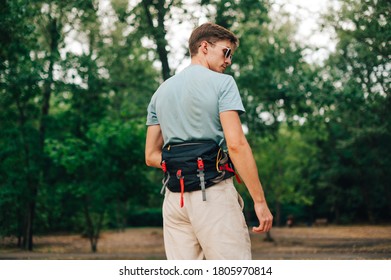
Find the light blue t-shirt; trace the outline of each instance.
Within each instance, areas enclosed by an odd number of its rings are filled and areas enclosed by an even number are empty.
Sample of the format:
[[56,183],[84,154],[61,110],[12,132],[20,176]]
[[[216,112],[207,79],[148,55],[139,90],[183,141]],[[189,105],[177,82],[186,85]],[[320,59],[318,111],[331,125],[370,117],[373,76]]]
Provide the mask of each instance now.
[[219,113],[226,111],[233,110],[238,111],[240,115],[245,111],[242,102],[236,83],[231,76],[212,71],[205,67],[200,65],[192,64],[174,76],[166,80],[157,90],[152,97],[148,108],[147,125],[160,125],[164,141],[164,145],[175,143],[180,143],[185,141],[204,140],[214,140],[221,146],[225,146],[224,136],[220,120]]

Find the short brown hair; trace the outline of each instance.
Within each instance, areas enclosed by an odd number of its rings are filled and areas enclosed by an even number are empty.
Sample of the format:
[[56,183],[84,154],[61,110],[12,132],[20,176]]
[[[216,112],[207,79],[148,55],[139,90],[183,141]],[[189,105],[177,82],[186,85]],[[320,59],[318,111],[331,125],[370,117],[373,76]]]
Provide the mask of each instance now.
[[213,23],[205,23],[194,29],[189,39],[189,44],[190,56],[192,57],[198,53],[198,49],[202,41],[207,41],[212,43],[216,43],[217,41],[224,40],[229,40],[234,46],[235,50],[239,44],[239,40],[232,32],[221,26]]

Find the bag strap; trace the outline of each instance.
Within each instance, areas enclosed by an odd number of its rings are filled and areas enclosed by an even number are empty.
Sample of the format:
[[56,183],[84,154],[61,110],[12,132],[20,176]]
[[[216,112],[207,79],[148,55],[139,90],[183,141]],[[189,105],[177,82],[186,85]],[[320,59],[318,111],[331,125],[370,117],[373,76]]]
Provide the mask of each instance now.
[[197,168],[198,166],[197,173],[198,171],[197,177],[201,178],[200,179],[200,184],[202,192],[202,197],[203,201],[206,201],[205,181],[204,167],[204,163],[202,158],[200,157],[198,157],[197,162]]

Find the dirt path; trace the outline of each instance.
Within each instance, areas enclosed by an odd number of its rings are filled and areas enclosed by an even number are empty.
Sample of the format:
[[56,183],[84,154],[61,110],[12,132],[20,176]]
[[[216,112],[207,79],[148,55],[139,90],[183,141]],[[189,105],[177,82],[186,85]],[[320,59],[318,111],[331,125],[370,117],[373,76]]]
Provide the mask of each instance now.
[[[391,259],[391,226],[352,226],[344,227],[328,226],[322,227],[272,228],[271,235],[274,242],[265,242],[265,235],[259,235],[251,234],[253,253],[253,259],[280,260],[287,260],[292,259],[301,260],[310,259],[323,260],[327,259],[336,260],[352,260],[363,259],[370,260]],[[40,236],[34,239],[35,245],[35,252],[25,252],[14,247],[15,240],[7,239],[0,239],[0,259],[87,259],[92,260],[97,259],[110,260],[128,259],[132,260],[155,259],[165,259],[162,230],[161,228],[133,228],[121,232],[107,231],[102,234],[98,244],[98,253],[91,253],[88,240],[77,235]]]

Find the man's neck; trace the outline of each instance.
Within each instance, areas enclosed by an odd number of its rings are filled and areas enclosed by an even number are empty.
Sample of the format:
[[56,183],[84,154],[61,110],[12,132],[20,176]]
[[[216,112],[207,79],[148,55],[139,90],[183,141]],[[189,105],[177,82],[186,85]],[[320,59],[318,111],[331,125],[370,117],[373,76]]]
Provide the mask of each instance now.
[[205,67],[209,69],[207,62],[205,59],[205,58],[197,56],[193,56],[195,57],[192,57],[191,61],[191,65],[200,65]]

